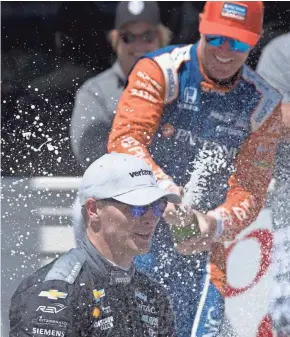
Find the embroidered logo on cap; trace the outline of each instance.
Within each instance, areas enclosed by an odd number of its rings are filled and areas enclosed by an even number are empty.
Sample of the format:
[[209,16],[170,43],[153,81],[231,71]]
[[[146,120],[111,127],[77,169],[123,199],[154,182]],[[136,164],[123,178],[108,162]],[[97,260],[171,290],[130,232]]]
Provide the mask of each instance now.
[[223,5],[221,15],[223,17],[234,19],[240,21],[245,21],[246,19],[247,11],[247,7],[245,6],[240,5],[226,2]]
[[128,4],[128,8],[130,12],[134,15],[139,15],[143,11],[145,6],[143,1],[130,1]]

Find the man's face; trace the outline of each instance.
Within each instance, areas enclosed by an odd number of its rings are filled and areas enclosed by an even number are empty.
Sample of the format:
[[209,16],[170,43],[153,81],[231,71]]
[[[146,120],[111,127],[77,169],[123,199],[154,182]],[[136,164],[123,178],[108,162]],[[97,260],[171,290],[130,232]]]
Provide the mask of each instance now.
[[134,64],[137,59],[144,54],[155,50],[160,48],[160,38],[157,30],[155,26],[145,23],[140,22],[136,23],[130,23],[120,28],[119,33],[118,43],[117,50],[117,54],[123,69],[125,73],[128,73],[131,68]]
[[[110,245],[112,247],[122,254],[132,257],[148,252],[151,239],[157,224],[160,219],[160,217],[154,215],[152,208],[149,208],[143,216],[137,218],[132,215],[131,206],[113,201],[102,201],[103,205],[99,214],[100,219],[102,224],[100,233]],[[166,202],[161,203],[161,209],[166,208]]]
[[245,62],[250,52],[241,52],[233,51],[230,46],[229,41],[226,40],[221,46],[217,47],[212,46],[208,44],[206,40],[204,35],[202,33],[200,42],[201,54],[201,61],[207,75],[211,78],[218,80],[224,80],[229,79],[235,75]]

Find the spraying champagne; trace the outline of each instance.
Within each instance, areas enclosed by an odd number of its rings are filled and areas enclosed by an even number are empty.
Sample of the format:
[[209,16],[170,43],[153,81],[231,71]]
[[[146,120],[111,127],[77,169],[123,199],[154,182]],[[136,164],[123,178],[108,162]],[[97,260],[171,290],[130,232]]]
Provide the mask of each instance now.
[[177,213],[178,218],[175,222],[171,224],[171,229],[173,234],[174,242],[177,244],[186,240],[194,236],[197,236],[201,234],[199,223],[198,216],[193,210],[205,211],[203,203],[204,196],[208,193],[208,187],[209,183],[219,171],[227,166],[224,152],[219,148],[215,147],[214,150],[208,148],[208,143],[204,143],[204,146],[199,151],[195,157],[194,161],[189,164],[192,168],[189,181],[185,186],[181,205]]

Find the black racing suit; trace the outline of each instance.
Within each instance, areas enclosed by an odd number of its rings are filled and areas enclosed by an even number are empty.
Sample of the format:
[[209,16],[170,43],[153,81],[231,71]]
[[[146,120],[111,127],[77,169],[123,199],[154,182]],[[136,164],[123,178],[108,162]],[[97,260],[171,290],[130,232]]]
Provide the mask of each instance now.
[[80,247],[71,250],[22,281],[12,298],[10,312],[10,337],[40,337],[47,336],[70,337],[112,336],[127,337],[134,336],[138,337],[147,336],[176,336],[174,324],[174,316],[167,296],[163,288],[145,275],[135,270],[134,265],[128,270],[124,270],[112,265],[94,248],[87,238]]

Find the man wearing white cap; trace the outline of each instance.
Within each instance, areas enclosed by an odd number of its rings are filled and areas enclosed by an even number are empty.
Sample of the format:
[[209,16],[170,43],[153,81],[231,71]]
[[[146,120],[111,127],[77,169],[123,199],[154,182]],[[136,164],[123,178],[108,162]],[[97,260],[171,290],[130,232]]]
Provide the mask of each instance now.
[[10,313],[10,337],[47,335],[64,337],[97,336],[175,336],[174,317],[167,295],[161,285],[156,284],[145,275],[135,270],[133,260],[136,255],[148,252],[151,239],[156,226],[166,207],[168,202],[181,203],[179,196],[159,188],[151,170],[145,162],[131,155],[114,153],[104,155],[89,166],[83,177],[80,188],[80,198],[87,234],[79,247],[71,250],[24,280],[12,297]]

